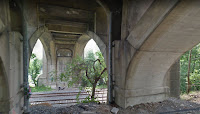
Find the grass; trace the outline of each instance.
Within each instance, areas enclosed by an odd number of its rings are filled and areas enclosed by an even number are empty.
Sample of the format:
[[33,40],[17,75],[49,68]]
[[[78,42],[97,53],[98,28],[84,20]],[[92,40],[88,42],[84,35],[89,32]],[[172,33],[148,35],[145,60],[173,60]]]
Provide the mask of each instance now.
[[43,85],[41,86],[35,87],[31,87],[31,92],[39,92],[52,91],[52,88],[51,87],[47,87]]

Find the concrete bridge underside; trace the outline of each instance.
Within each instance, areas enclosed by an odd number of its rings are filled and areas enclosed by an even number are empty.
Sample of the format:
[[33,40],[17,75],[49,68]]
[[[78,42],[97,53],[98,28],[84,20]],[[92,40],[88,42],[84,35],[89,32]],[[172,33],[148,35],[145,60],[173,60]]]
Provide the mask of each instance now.
[[[21,113],[23,104],[23,90],[21,86],[23,83],[23,41],[22,16],[26,19],[26,27],[29,44],[29,57],[37,39],[40,39],[45,50],[47,60],[46,65],[46,79],[49,71],[56,69],[57,59],[57,49],[70,49],[73,53],[71,57],[82,54],[83,48],[89,39],[93,38],[103,53],[108,65],[108,46],[109,26],[112,30],[113,56],[113,78],[115,82],[113,90],[115,103],[124,108],[131,105],[148,102],[160,101],[172,96],[178,97],[179,80],[179,65],[178,58],[184,53],[196,45],[200,42],[200,6],[200,1],[196,0],[145,0],[141,1],[131,0],[110,0],[106,1],[102,0],[89,0],[85,1],[79,0],[74,1],[70,0],[61,1],[47,0],[40,0],[40,2],[32,1],[24,1],[24,8],[21,7],[21,1],[15,0],[9,1],[5,0],[1,0],[0,7],[0,105],[1,107],[0,112],[14,112]],[[113,12],[111,21],[109,22],[110,12]],[[25,13],[23,15],[22,15],[22,9]]]

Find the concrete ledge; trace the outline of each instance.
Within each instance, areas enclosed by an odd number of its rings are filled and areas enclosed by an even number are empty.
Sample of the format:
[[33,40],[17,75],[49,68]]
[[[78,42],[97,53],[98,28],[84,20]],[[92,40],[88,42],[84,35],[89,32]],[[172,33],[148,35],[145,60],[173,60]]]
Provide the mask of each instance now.
[[144,96],[148,95],[163,94],[163,93],[168,94],[170,92],[169,87],[165,86],[167,87],[163,87],[151,88],[138,89],[134,90],[125,90],[125,97],[131,97]]
[[4,31],[5,27],[5,26],[1,19],[0,20],[0,33],[2,33]]
[[161,94],[156,94],[152,95],[142,96],[132,97],[126,98],[126,101],[125,108],[129,106],[133,106],[141,103],[154,102],[162,101],[168,98],[168,97],[169,96],[164,93],[159,93]]
[[164,99],[168,98],[168,96],[170,91],[169,87],[165,86],[165,87],[146,88],[140,89],[127,90],[120,88],[116,86],[115,87],[115,102],[120,106],[124,108],[129,107],[127,106],[131,106],[142,103],[153,102],[161,101],[166,100]]

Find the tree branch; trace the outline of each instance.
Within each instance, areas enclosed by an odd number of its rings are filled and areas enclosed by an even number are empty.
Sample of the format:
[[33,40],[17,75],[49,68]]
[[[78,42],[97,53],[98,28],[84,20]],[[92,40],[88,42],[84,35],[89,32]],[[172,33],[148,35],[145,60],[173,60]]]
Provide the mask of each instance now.
[[93,84],[89,76],[88,75],[88,71],[86,69],[86,76],[91,84]]
[[95,64],[97,61],[101,64],[100,65],[102,64],[100,60],[101,59],[95,59],[97,60],[93,61],[93,67],[94,71],[96,71]]

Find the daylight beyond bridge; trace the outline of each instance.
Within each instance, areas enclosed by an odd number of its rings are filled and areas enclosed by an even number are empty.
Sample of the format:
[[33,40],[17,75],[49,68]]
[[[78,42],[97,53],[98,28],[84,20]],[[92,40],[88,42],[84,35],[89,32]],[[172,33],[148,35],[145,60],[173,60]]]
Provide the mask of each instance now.
[[[110,79],[110,85],[114,86],[108,89],[113,93],[109,100],[114,102],[121,107],[125,108],[131,105],[148,102],[162,101],[170,96],[179,97],[179,63],[177,61],[182,54],[196,45],[200,42],[200,0],[152,0],[146,1],[124,0],[61,0],[57,1],[53,0],[41,0],[37,1],[33,0],[13,0],[9,1],[5,0],[1,0],[0,3],[0,89],[0,113],[22,113],[26,108],[26,93],[28,69],[27,65],[34,46],[38,38],[42,42],[46,57],[44,77],[48,85],[49,72],[56,69],[57,73],[63,69],[59,67],[64,62],[73,58],[77,55],[82,56],[84,47],[91,38],[96,42],[106,61],[108,68]],[[68,57],[67,59],[62,59],[63,56]]]

